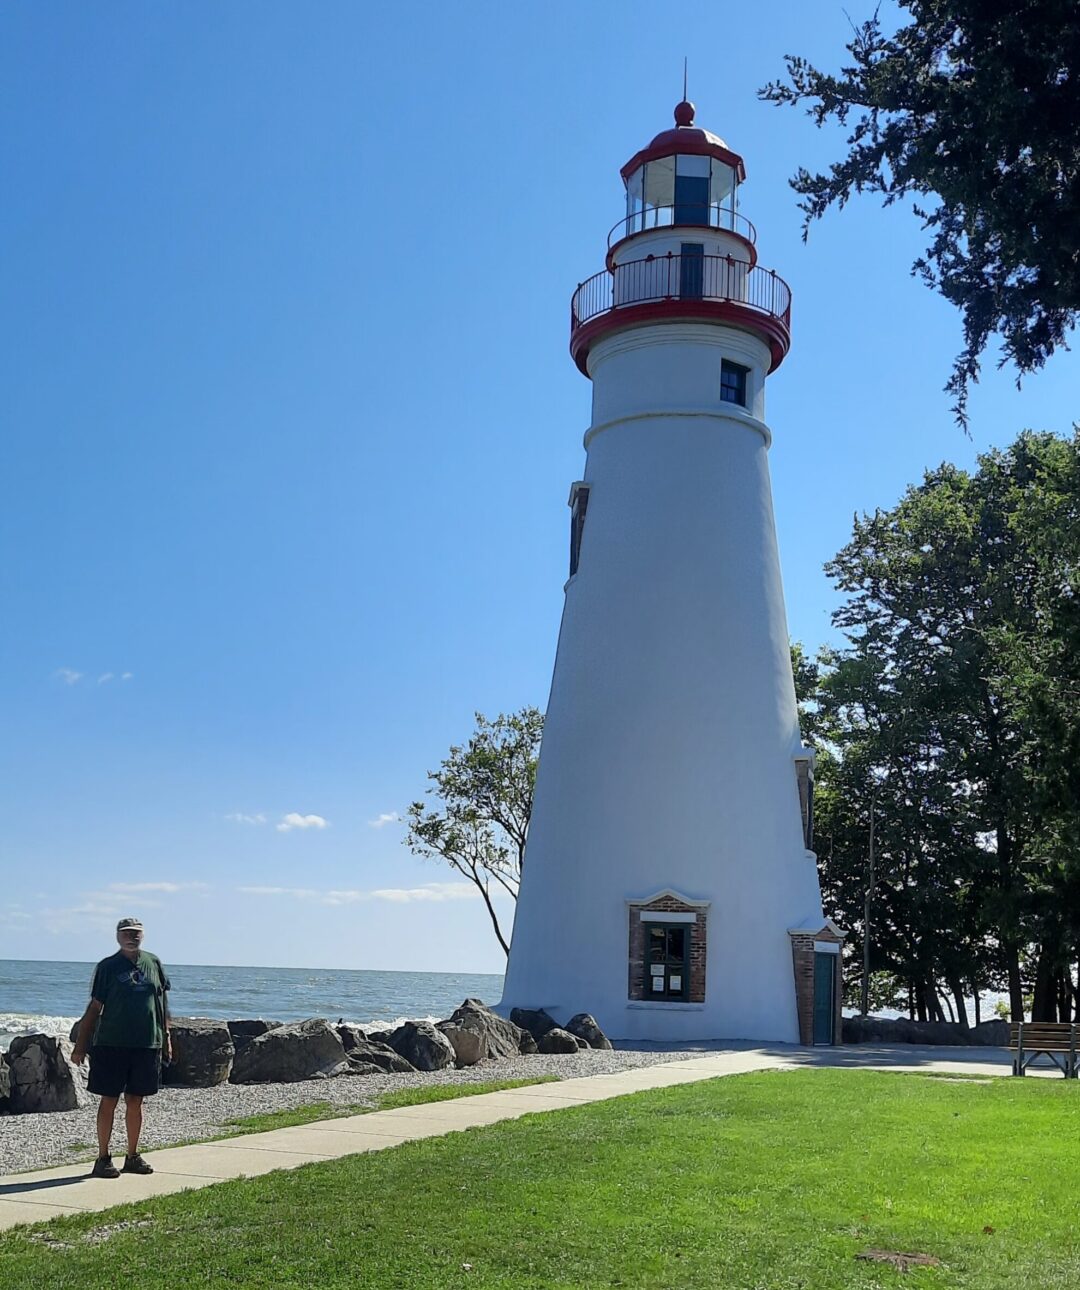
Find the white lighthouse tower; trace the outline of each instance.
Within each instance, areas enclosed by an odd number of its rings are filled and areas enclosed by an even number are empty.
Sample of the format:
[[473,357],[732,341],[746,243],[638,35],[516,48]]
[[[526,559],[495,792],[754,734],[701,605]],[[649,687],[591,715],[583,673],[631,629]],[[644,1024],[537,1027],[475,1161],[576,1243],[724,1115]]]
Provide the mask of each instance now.
[[584,478],[572,486],[570,569],[502,1005],[546,1008],[558,1021],[587,1010],[613,1038],[666,1040],[731,1039],[834,1043],[838,1033],[840,932],[824,918],[811,836],[813,755],[800,738],[771,497],[764,387],[789,350],[790,293],[782,278],[758,264],[755,229],[737,210],[745,165],[720,138],[694,125],[694,105],[684,101],[675,109],[675,123],[622,167],[628,210],[609,236],[605,269],[579,286],[572,299],[570,353],[594,387]]

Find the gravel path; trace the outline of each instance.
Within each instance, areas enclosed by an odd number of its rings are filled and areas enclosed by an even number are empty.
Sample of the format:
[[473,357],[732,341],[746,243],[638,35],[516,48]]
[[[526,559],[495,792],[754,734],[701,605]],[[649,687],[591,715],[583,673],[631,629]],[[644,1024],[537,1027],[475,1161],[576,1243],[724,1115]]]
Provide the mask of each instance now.
[[[583,1050],[571,1055],[530,1055],[482,1063],[458,1071],[452,1068],[432,1073],[356,1075],[286,1084],[242,1085],[225,1084],[211,1088],[166,1088],[145,1103],[144,1129],[140,1145],[147,1149],[187,1141],[223,1136],[223,1121],[318,1102],[327,1102],[344,1107],[354,1105],[373,1106],[381,1093],[401,1088],[439,1084],[460,1084],[555,1075],[562,1077],[599,1075],[696,1056],[698,1051]],[[75,1111],[0,1117],[0,1175],[93,1158],[96,1154],[95,1120],[97,1099],[86,1095],[87,1103]],[[117,1154],[124,1150],[122,1108],[118,1108],[112,1146]]]

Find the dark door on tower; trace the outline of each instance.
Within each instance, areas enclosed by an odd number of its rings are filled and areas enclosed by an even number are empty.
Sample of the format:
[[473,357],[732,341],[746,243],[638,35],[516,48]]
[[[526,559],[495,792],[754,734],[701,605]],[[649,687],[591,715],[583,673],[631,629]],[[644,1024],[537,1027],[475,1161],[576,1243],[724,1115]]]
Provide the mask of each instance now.
[[682,243],[680,251],[680,298],[702,299],[704,292],[704,244]]
[[831,954],[816,952],[814,956],[814,987],[813,1044],[834,1044],[835,1007],[835,968],[836,956]]
[[[707,159],[703,159],[706,173],[700,176],[676,173],[674,188],[674,210],[673,221],[674,225],[708,225],[710,221],[709,192],[710,184]],[[678,162],[688,163],[690,158],[678,158]]]
[[650,923],[645,926],[646,947],[645,958],[645,997],[656,999],[686,999],[689,993],[689,954],[690,926],[686,924]]

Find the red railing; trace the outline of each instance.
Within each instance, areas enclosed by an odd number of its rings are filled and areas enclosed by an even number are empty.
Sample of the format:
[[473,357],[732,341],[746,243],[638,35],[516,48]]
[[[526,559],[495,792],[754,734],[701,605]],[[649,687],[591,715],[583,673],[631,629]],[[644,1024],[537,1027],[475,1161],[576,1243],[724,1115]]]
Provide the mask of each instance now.
[[791,292],[786,283],[773,271],[751,266],[730,256],[669,255],[627,262],[596,274],[577,287],[571,302],[571,333],[589,321],[607,313],[651,302],[666,301],[685,301],[691,308],[694,301],[731,303],[779,320],[788,329],[790,325]]
[[[708,227],[731,232],[752,244],[756,243],[756,230],[752,223],[743,216],[716,204],[696,208],[683,205],[651,206],[626,217],[615,224],[608,236],[608,249],[630,236],[660,228],[679,227]],[[700,214],[700,218],[685,219],[688,212]],[[676,220],[677,212],[681,218]]]

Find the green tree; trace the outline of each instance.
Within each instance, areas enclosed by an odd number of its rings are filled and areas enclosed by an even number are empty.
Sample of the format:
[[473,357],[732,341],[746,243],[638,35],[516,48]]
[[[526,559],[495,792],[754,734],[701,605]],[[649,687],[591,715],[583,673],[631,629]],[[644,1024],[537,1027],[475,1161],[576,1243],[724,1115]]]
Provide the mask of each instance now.
[[1039,369],[1064,340],[1080,309],[1080,267],[1076,231],[1080,226],[1080,9],[1075,0],[897,0],[912,21],[888,35],[877,13],[855,29],[847,48],[851,61],[837,74],[822,72],[799,56],[787,56],[787,79],[765,85],[760,96],[777,104],[804,105],[818,127],[832,120],[850,129],[847,154],[824,174],[800,169],[791,182],[802,199],[805,237],[811,222],[863,191],[882,195],[885,205],[911,196],[931,240],[912,269],[962,311],[964,344],[946,388],[954,396],[957,415],[963,422],[969,385],[978,379],[980,359],[992,334],[1001,334],[1004,357],[1020,375]]
[[1027,434],[1005,451],[982,456],[974,474],[943,465],[910,490],[892,510],[856,519],[852,540],[827,567],[848,598],[834,620],[848,635],[848,648],[820,659],[816,705],[820,730],[834,757],[825,762],[818,794],[818,836],[827,898],[851,927],[861,924],[870,800],[874,793],[880,870],[871,968],[908,982],[915,1013],[936,1016],[935,982],[942,982],[961,1013],[963,993],[998,982],[1007,985],[1014,1017],[1023,1015],[1025,981],[1034,986],[1033,1014],[1040,1020],[1072,1015],[1075,992],[1071,970],[1080,945],[1080,875],[1074,849],[1080,802],[1077,762],[1080,716],[1080,437]]
[[483,899],[496,936],[505,953],[509,954],[509,942],[501,927],[492,896],[500,890],[517,900],[532,804],[544,714],[532,706],[511,714],[501,714],[491,721],[477,712],[475,730],[465,745],[453,746],[437,770],[427,773],[432,785],[426,791],[436,804],[414,801],[406,812],[407,832],[404,842],[416,855],[443,861],[474,884]]

